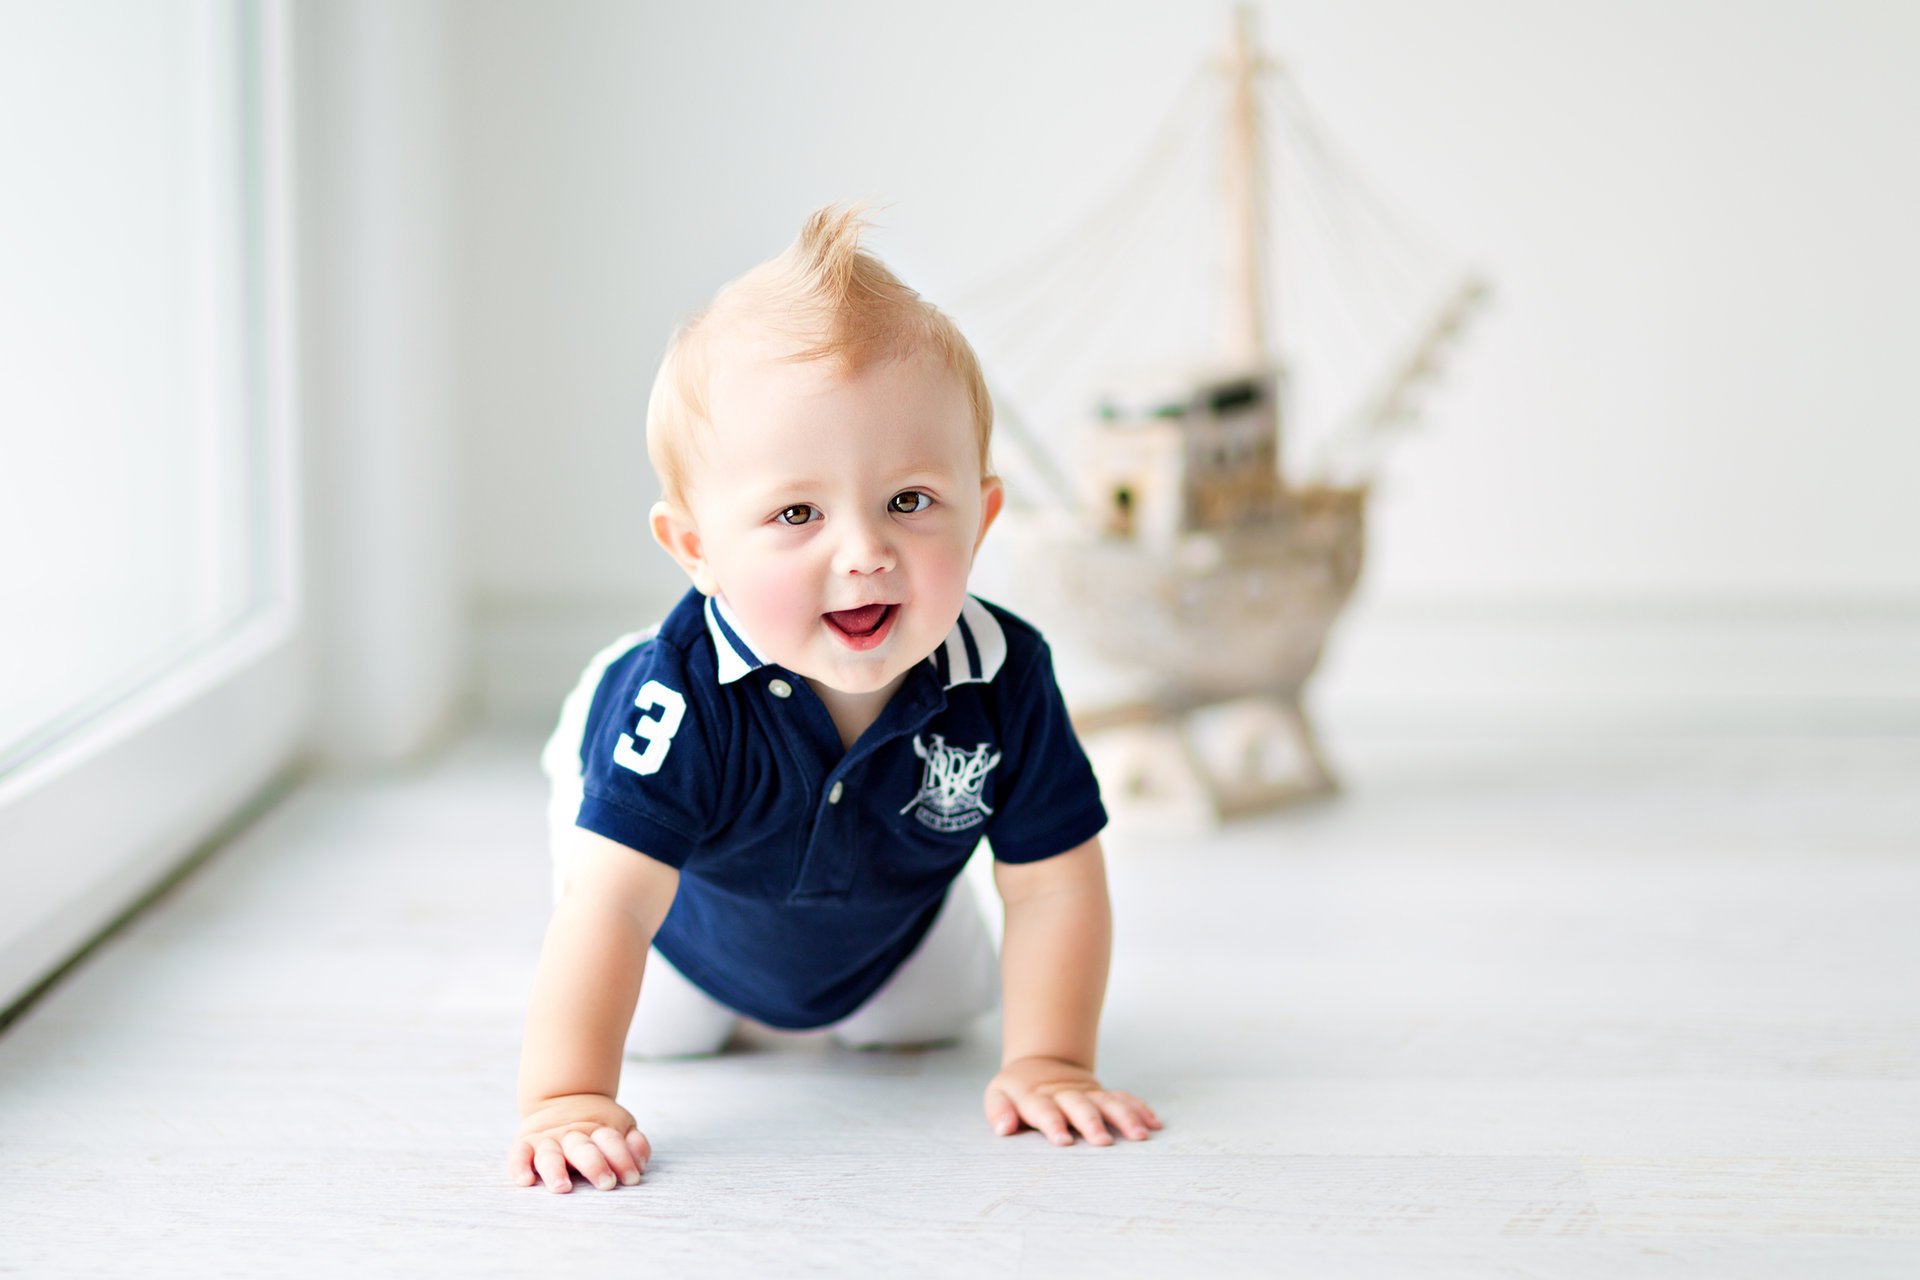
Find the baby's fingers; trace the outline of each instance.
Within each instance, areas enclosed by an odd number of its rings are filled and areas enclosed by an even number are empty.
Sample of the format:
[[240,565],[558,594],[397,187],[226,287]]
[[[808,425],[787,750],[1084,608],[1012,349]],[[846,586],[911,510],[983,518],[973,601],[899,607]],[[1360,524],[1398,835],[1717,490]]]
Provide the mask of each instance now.
[[618,1180],[597,1140],[599,1134],[604,1132],[617,1138],[612,1129],[604,1127],[591,1136],[577,1131],[569,1132],[561,1136],[561,1145],[569,1162],[592,1184],[602,1190],[611,1190]]
[[507,1168],[509,1176],[516,1183],[523,1186],[532,1184],[535,1178],[532,1166],[534,1151],[532,1144],[524,1139],[516,1139],[507,1158]]
[[986,1094],[986,1110],[989,1121],[996,1133],[1005,1136],[1017,1131],[1022,1120],[1057,1143],[1071,1143],[1071,1134],[1061,1111],[1042,1095],[1024,1094],[1017,1097],[995,1087]]
[[987,1094],[985,1107],[988,1120],[995,1133],[1004,1136],[1014,1133],[1019,1127],[1020,1119],[1018,1110],[1011,1098],[1000,1089],[990,1089]]
[[1089,1099],[1087,1095],[1079,1091],[1068,1090],[1055,1094],[1055,1100],[1090,1143],[1097,1146],[1111,1145],[1113,1141],[1101,1112]]
[[1143,1104],[1129,1095],[1109,1091],[1094,1096],[1103,1113],[1116,1130],[1135,1140],[1145,1140],[1148,1136],[1149,1127],[1158,1128],[1160,1123]]
[[1109,1091],[1110,1096],[1117,1098],[1133,1109],[1150,1129],[1159,1129],[1164,1126],[1151,1106],[1136,1096],[1122,1091]]
[[533,1158],[534,1166],[551,1192],[566,1193],[573,1190],[566,1157],[561,1152],[559,1144],[554,1138],[541,1138],[536,1145]]
[[[592,1140],[621,1184],[636,1185],[644,1171],[647,1142],[637,1129],[628,1131],[625,1136],[612,1126],[602,1126],[591,1133]],[[602,1190],[611,1188],[611,1182],[598,1182]]]
[[651,1148],[648,1139],[635,1127],[627,1131],[624,1138],[626,1146],[632,1155],[637,1173],[643,1176],[647,1165],[651,1159]]
[[1060,1108],[1052,1101],[1044,1096],[1036,1094],[1027,1094],[1015,1100],[1019,1113],[1028,1124],[1046,1135],[1048,1139],[1058,1145],[1070,1145],[1073,1139],[1069,1126]]

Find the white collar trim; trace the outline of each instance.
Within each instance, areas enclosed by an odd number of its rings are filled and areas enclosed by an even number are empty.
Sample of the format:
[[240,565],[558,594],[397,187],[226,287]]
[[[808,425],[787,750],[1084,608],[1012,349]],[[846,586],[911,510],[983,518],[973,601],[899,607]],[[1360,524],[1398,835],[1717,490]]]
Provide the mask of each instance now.
[[718,678],[721,684],[731,683],[766,664],[746,637],[734,612],[717,596],[708,596],[705,602],[704,613],[716,654]]
[[961,684],[990,682],[998,673],[1007,656],[1007,641],[1001,625],[978,599],[970,595],[965,599],[961,613],[943,645],[928,659],[942,675],[949,690]]
[[[945,690],[967,683],[987,683],[994,679],[1006,660],[1008,648],[1004,631],[995,617],[976,597],[966,596],[961,612],[943,644],[927,659],[943,677]],[[731,609],[717,595],[706,598],[704,614],[716,653],[718,681],[726,685],[765,665]]]

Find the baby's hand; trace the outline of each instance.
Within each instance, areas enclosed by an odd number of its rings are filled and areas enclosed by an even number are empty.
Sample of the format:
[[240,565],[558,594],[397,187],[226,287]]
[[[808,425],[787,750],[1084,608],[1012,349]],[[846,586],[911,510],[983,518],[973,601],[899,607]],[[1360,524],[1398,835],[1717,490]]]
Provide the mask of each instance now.
[[1092,1145],[1112,1145],[1108,1125],[1136,1141],[1148,1138],[1148,1130],[1163,1127],[1148,1104],[1128,1093],[1107,1090],[1086,1070],[1066,1061],[1030,1056],[1006,1064],[985,1090],[985,1113],[996,1134],[1007,1136],[1019,1131],[1022,1121],[1045,1134],[1057,1145],[1071,1145],[1076,1126]]
[[552,1193],[572,1191],[569,1164],[602,1190],[613,1189],[616,1179],[628,1185],[638,1183],[651,1154],[650,1145],[630,1113],[611,1098],[596,1094],[575,1094],[551,1098],[524,1118],[507,1160],[510,1177],[521,1186],[534,1185],[536,1168]]

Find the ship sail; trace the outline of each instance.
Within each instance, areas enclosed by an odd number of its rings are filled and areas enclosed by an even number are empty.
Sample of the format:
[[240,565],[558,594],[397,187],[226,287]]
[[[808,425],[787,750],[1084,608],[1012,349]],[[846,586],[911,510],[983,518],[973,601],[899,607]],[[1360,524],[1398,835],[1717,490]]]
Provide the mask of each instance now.
[[1301,699],[1333,623],[1350,598],[1362,568],[1366,501],[1385,438],[1416,418],[1423,390],[1487,289],[1481,279],[1449,263],[1362,181],[1320,124],[1284,66],[1258,49],[1250,9],[1238,8],[1227,53],[1194,70],[1134,174],[1072,234],[953,307],[979,348],[995,393],[1009,503],[1044,518],[1034,561],[1092,649],[1147,676],[1143,695],[1102,707],[1072,707],[1082,732],[1117,729],[1135,735],[1118,791],[1145,795],[1183,776],[1218,817],[1259,810],[1337,789]]
[[1078,421],[1094,394],[1141,367],[1272,366],[1281,371],[1288,436],[1275,448],[1279,465],[1306,485],[1364,486],[1377,476],[1388,439],[1418,421],[1425,394],[1489,289],[1479,274],[1443,251],[1372,184],[1325,126],[1286,64],[1258,48],[1251,9],[1239,6],[1227,50],[1192,67],[1133,168],[1090,212],[1051,242],[949,304],[974,340],[989,370],[1008,443],[1010,499],[1028,506],[1071,506],[1071,440],[1057,425]]

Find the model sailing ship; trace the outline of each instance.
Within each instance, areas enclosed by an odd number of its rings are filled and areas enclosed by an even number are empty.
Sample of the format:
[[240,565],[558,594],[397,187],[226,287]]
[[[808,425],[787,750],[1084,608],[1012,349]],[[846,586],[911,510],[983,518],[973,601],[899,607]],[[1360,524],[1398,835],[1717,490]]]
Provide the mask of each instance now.
[[[999,417],[1034,473],[1051,484],[1060,534],[1046,541],[1049,575],[1084,640],[1107,660],[1146,675],[1140,695],[1103,706],[1074,706],[1074,720],[1083,734],[1123,737],[1117,783],[1126,795],[1195,790],[1215,816],[1231,816],[1333,791],[1337,785],[1302,704],[1302,691],[1318,663],[1331,626],[1353,593],[1363,563],[1369,478],[1319,474],[1297,482],[1287,472],[1283,447],[1286,366],[1275,351],[1268,314],[1270,181],[1260,105],[1262,83],[1282,78],[1282,68],[1255,49],[1251,13],[1243,6],[1235,14],[1233,47],[1210,71],[1214,86],[1226,81],[1224,348],[1218,359],[1106,393],[1070,462],[1055,465],[1003,393]],[[1455,277],[1403,338],[1397,358],[1374,356],[1374,386],[1321,449],[1322,460],[1363,458],[1383,434],[1411,420],[1415,392],[1486,289],[1478,277]]]

